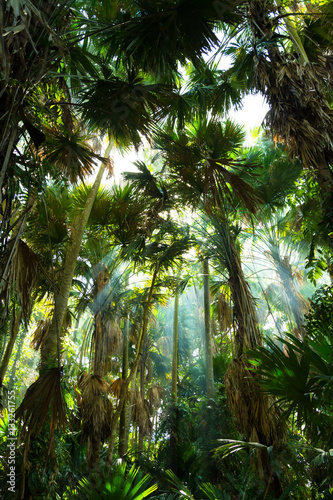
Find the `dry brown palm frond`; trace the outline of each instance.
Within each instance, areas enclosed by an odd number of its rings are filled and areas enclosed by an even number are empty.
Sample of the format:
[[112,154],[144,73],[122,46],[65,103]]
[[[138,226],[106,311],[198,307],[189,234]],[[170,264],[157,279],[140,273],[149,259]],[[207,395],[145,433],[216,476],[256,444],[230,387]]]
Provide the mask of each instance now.
[[32,307],[31,298],[32,292],[38,278],[38,269],[40,265],[37,257],[33,251],[29,248],[27,244],[20,240],[17,246],[13,266],[13,280],[15,283],[19,302],[21,309],[23,318],[26,325],[29,321]]
[[299,305],[303,316],[305,316],[310,310],[310,302],[306,299],[303,297],[301,293],[297,292],[297,301]]
[[37,326],[32,335],[32,338],[30,342],[30,347],[36,351],[43,348],[45,344],[48,335],[51,322],[51,320],[49,319],[43,319],[38,322]]
[[231,326],[232,326],[232,310],[225,298],[225,295],[221,292],[218,297],[218,318],[220,329],[223,333],[224,332]]
[[113,320],[113,321],[109,320],[106,322],[107,340],[107,347],[109,351],[108,354],[115,354],[121,350],[122,348],[122,344],[123,336],[122,331],[117,321]]
[[324,153],[327,159],[332,157],[333,151],[332,133],[333,127],[333,111],[327,101],[323,82],[329,78],[329,70],[325,68],[326,62],[321,65],[312,63],[302,64],[297,61],[287,61],[268,66],[262,61],[256,67],[257,86],[263,91],[269,103],[271,108],[265,120],[276,140],[287,145],[291,156],[299,156],[305,168],[318,168],[318,162]]
[[135,425],[140,425],[141,419],[142,414],[143,416],[143,400],[137,386],[135,386],[133,390],[132,399],[132,420],[137,424]]
[[236,335],[235,340],[239,355],[243,353],[243,348],[252,348],[261,344],[261,334],[258,325],[256,312],[254,307],[253,298],[246,280],[236,258],[233,263],[235,267],[234,267],[233,271],[237,271],[232,274],[229,279],[230,288],[231,288],[234,307],[234,319],[236,326]]
[[22,433],[28,432],[31,435],[38,435],[40,432],[48,416],[50,416],[50,434],[52,434],[55,428],[59,427],[65,429],[67,421],[64,400],[61,385],[60,372],[58,368],[52,368],[43,374],[29,387],[23,400],[16,412],[16,418],[22,419]]
[[[123,387],[126,383],[124,379],[120,377],[120,378],[114,380],[110,386],[109,391],[111,393],[118,399],[120,398],[121,392]],[[130,391],[127,387],[127,397],[129,396],[130,392]]]
[[138,426],[140,426],[144,435],[148,434],[150,430],[151,424],[151,419],[150,421],[151,413],[151,407],[148,401],[141,396],[138,391],[135,394],[134,403],[132,409],[132,419],[134,423]]
[[107,160],[106,165],[106,170],[109,178],[111,178],[114,174],[114,162],[113,158],[109,157]]
[[140,427],[141,427],[143,435],[147,435],[150,434],[152,427],[151,414],[152,416],[151,407],[149,403],[145,398],[143,401],[143,410],[142,414]]
[[[123,335],[118,323],[109,319],[105,320],[101,311],[99,311],[95,317],[95,328],[93,336],[95,351],[94,355],[96,368],[100,375],[106,375],[112,368],[114,355],[120,352],[122,348]],[[98,325],[98,318],[100,318],[100,321]],[[99,335],[95,334],[99,331]]]
[[156,383],[151,386],[150,387],[147,392],[147,398],[152,408],[158,408],[161,406],[161,402],[164,396],[164,389],[157,383]]
[[91,434],[102,441],[108,438],[110,434],[113,412],[112,405],[107,396],[108,390],[108,386],[102,378],[98,376],[91,375],[85,372],[82,372],[78,385],[81,392],[81,407],[83,419],[82,429],[83,431],[83,437],[86,441]]
[[267,445],[273,445],[278,448],[284,436],[284,428],[283,424],[280,420],[280,414],[276,406],[273,406],[273,400],[267,396],[263,395],[261,391],[254,375],[246,361],[242,357],[233,360],[228,369],[225,376],[225,384],[227,396],[227,400],[236,417],[239,428],[245,435],[248,440],[253,440],[254,435],[258,435],[257,442]]

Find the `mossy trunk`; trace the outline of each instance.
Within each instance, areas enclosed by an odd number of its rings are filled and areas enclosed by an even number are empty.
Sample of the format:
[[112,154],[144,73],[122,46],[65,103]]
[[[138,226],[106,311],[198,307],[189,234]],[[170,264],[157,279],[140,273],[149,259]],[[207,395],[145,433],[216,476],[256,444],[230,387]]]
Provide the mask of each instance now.
[[[142,399],[142,402],[144,402],[145,396],[145,378],[146,380],[145,373],[146,371],[145,360],[143,357],[141,362],[140,369],[140,395]],[[140,425],[139,426],[139,431],[138,450],[139,452],[143,452],[144,446],[144,425],[142,424]]]

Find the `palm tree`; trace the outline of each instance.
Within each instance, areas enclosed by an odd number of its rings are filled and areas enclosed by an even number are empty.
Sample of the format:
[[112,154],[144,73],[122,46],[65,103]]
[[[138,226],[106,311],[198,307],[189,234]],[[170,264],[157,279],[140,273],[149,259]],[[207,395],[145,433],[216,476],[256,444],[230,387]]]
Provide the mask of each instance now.
[[[226,377],[226,388],[229,402],[236,416],[240,428],[249,440],[278,445],[282,434],[277,421],[277,415],[268,411],[271,405],[270,401],[262,396],[256,379],[250,371],[245,355],[247,349],[262,344],[262,338],[258,325],[253,297],[243,272],[239,254],[230,224],[231,212],[239,202],[243,203],[249,211],[254,211],[259,202],[259,195],[239,176],[232,172],[231,167],[241,172],[252,166],[239,161],[236,156],[241,146],[243,137],[241,129],[227,121],[224,125],[211,121],[207,123],[201,122],[189,129],[188,134],[182,133],[176,137],[170,138],[165,135],[159,140],[175,192],[181,192],[183,199],[195,206],[201,202],[204,223],[200,223],[207,247],[211,247],[211,254],[228,273],[228,282],[233,300],[235,333],[234,342],[235,348],[234,359],[230,365]],[[261,474],[277,496],[281,490],[280,482],[269,464],[268,457],[263,455],[258,457]]]
[[[93,185],[89,193],[83,208],[77,210],[72,224],[68,247],[65,256],[61,277],[61,282],[59,290],[55,298],[55,311],[44,348],[41,369],[41,373],[46,370],[55,365],[55,360],[60,367],[60,341],[62,334],[62,326],[67,308],[68,300],[72,285],[72,280],[84,233],[100,185],[107,161],[103,160],[100,166]],[[105,153],[107,159],[112,146],[111,142],[107,147]]]

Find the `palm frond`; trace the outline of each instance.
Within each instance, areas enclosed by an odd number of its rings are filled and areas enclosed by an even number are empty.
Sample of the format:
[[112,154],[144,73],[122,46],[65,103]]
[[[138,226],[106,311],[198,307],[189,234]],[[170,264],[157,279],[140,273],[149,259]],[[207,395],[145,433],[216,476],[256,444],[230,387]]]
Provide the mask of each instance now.
[[126,147],[133,145],[137,147],[141,142],[141,134],[149,137],[155,125],[163,98],[170,90],[165,86],[146,82],[134,72],[131,72],[125,81],[119,77],[111,75],[106,79],[99,79],[90,83],[81,94],[80,105],[83,118],[91,129],[98,129],[108,134],[110,139],[114,140],[116,145],[122,145]]
[[43,319],[38,322],[37,326],[32,335],[32,337],[30,343],[30,347],[37,351],[41,348],[42,349],[45,344],[49,330],[50,325],[52,320],[48,319]]
[[[188,59],[197,64],[201,59],[203,54],[207,53],[220,43],[215,33],[215,28],[221,19],[213,0],[208,0],[204,5],[198,0],[180,0],[175,3],[168,0],[160,0],[156,2],[151,2],[147,0],[141,0],[138,4],[139,8],[137,14],[132,18],[125,13],[118,19],[119,25],[117,30],[117,24],[112,24],[108,33],[106,25],[102,43],[109,48],[109,53],[123,59],[126,53],[126,59],[131,61],[147,72],[151,72],[156,75],[169,75],[177,72],[177,61],[184,65]],[[237,22],[238,17],[233,9],[226,9],[222,18],[231,22]]]
[[151,407],[159,408],[161,406],[161,402],[164,396],[164,390],[158,383],[154,383],[156,384],[151,385],[148,390],[147,393],[147,397]]
[[222,332],[226,331],[232,324],[232,310],[229,304],[226,300],[224,295],[222,291],[218,296],[218,317],[220,328]]
[[78,179],[82,180],[87,176],[92,174],[98,160],[103,159],[95,153],[88,144],[88,138],[82,135],[81,131],[78,129],[71,133],[63,135],[56,134],[54,131],[50,131],[49,136],[44,146],[43,153],[44,159],[54,165],[67,178],[74,184]]
[[37,436],[40,432],[49,415],[50,417],[50,433],[51,435],[58,426],[63,429],[65,429],[67,422],[64,399],[61,384],[60,373],[58,368],[53,368],[38,377],[38,378],[28,389],[22,402],[16,412],[16,418],[21,418],[23,422],[21,428],[23,433],[27,432],[31,435]]
[[13,264],[13,281],[14,281],[23,318],[26,325],[29,323],[32,305],[32,293],[38,279],[41,266],[40,262],[37,256],[27,244],[21,240],[20,240],[17,246]]
[[[262,347],[249,351],[250,361],[255,367],[255,372],[262,377],[259,382],[266,394],[271,394],[277,398],[277,402],[281,407],[285,418],[292,414],[296,415],[298,425],[307,424],[309,431],[316,429],[320,421],[326,418],[327,397],[332,393],[332,364],[323,359],[310,344],[288,333],[287,338],[278,339],[284,344],[283,348],[278,345],[271,339],[267,339],[268,350]],[[324,392],[323,387],[328,384]]]
[[91,481],[85,478],[80,481],[77,490],[69,497],[73,499],[85,498],[90,500],[142,500],[146,498],[158,488],[157,484],[147,487],[150,479],[149,475],[142,476],[138,468],[133,467],[126,473],[126,462],[118,466],[112,471],[112,476],[98,480],[97,484],[93,485]]
[[176,475],[172,470],[165,470],[166,474],[171,485],[172,491],[176,492],[181,500],[194,500],[194,497],[190,491]]
[[81,397],[79,401],[79,406],[82,410],[83,416],[82,431],[83,429],[83,436],[85,440],[91,439],[93,441],[95,440],[100,442],[105,440],[110,436],[113,411],[111,402],[107,396],[109,387],[101,377],[87,374],[86,372],[83,372],[80,377],[78,387],[81,392]]

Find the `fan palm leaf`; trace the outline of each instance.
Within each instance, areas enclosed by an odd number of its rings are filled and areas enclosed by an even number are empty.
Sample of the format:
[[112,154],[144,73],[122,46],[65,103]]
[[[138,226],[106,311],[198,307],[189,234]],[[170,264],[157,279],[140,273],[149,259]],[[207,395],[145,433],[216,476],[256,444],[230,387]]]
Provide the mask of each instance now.
[[147,488],[147,484],[150,478],[148,474],[142,477],[142,476],[134,466],[126,473],[126,465],[124,462],[122,465],[114,469],[112,477],[100,482],[97,486],[93,486],[89,480],[85,478],[81,480],[77,489],[71,496],[70,498],[84,498],[88,500],[101,500],[105,499],[112,500],[120,500],[124,499],[133,500],[142,500],[150,496],[158,488],[157,483]]
[[157,115],[161,105],[159,96],[164,95],[169,91],[167,86],[149,83],[144,80],[133,71],[127,75],[127,79],[112,75],[104,79],[100,78],[91,82],[81,94],[80,105],[82,115],[88,126],[108,133],[109,137],[117,144],[138,146],[141,142],[140,133],[148,137],[154,128]]
[[285,347],[280,347],[271,339],[267,339],[268,350],[260,346],[255,350],[248,351],[253,363],[256,367],[256,373],[261,374],[260,384],[266,393],[272,394],[277,398],[277,402],[283,410],[283,415],[285,419],[292,415],[296,415],[297,424],[300,428],[305,422],[307,431],[313,440],[320,439],[317,428],[324,423],[323,428],[332,426],[332,419],[327,405],[332,393],[332,362],[321,357],[314,347],[292,335],[288,334],[286,339],[279,338]]
[[[187,131],[171,136],[161,134],[157,140],[157,146],[161,149],[165,164],[169,171],[174,191],[181,189],[182,196],[187,203],[196,205],[200,199],[211,200],[222,209],[224,200],[238,199],[242,203],[252,212],[256,211],[261,199],[255,191],[239,174],[252,166],[237,158],[245,136],[241,127],[228,120],[223,125],[212,119],[208,121],[202,120],[192,126],[188,126]],[[233,172],[237,169],[237,174]]]
[[73,132],[65,135],[60,135],[53,131],[49,131],[49,136],[43,147],[43,158],[52,164],[64,175],[64,177],[74,183],[79,179],[82,181],[85,177],[92,174],[96,164],[96,160],[102,160],[91,148],[88,143],[88,138],[82,135],[81,131],[78,129]]
[[[104,27],[104,33],[101,38],[104,46],[108,46],[108,53],[114,57],[123,60],[125,54],[126,60],[135,64],[141,69],[159,76],[177,72],[177,61],[184,65],[190,59],[195,64],[201,61],[202,56],[220,43],[214,30],[221,20],[213,0],[209,0],[203,5],[199,0],[179,0],[175,3],[168,0],[161,0],[154,2],[147,0],[141,0],[135,3],[137,10],[136,14],[131,17],[127,12],[122,13],[115,22]],[[237,22],[239,18],[233,8],[225,10],[223,17],[231,22]]]

